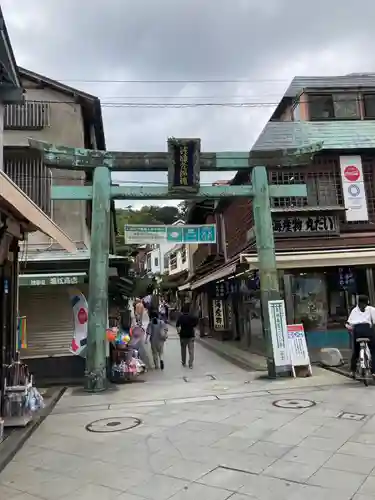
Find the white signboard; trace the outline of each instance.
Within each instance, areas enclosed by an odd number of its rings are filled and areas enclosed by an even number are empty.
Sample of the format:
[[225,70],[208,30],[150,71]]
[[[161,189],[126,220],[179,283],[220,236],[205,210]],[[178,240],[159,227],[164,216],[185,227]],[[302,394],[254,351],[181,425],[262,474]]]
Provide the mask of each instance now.
[[288,333],[286,320],[285,305],[284,300],[274,300],[268,302],[268,308],[269,312],[271,336],[272,342],[275,366],[280,367],[291,366],[291,361],[288,346]]
[[311,365],[308,351],[304,329],[303,324],[293,324],[287,326],[288,334],[288,343],[292,366],[293,375],[295,376],[295,372],[294,367],[305,366],[309,368],[310,375],[312,375]]
[[166,242],[166,226],[162,225],[143,226],[141,225],[125,225],[124,229],[125,243],[128,244],[158,244]]
[[340,165],[342,186],[344,199],[344,203],[346,210],[346,219],[348,222],[359,221],[369,221],[364,180],[361,156],[356,155],[354,156],[340,156]]

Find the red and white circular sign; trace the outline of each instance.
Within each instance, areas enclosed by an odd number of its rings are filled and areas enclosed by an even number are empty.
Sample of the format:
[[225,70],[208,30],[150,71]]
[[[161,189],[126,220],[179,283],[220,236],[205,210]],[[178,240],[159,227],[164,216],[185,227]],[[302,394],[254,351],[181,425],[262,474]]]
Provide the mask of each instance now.
[[344,176],[347,181],[351,182],[355,182],[359,180],[360,176],[360,172],[357,166],[353,165],[349,165],[345,167],[344,172]]
[[87,322],[88,318],[88,316],[86,310],[83,308],[82,307],[79,311],[77,316],[78,318],[79,323],[83,325],[84,324]]

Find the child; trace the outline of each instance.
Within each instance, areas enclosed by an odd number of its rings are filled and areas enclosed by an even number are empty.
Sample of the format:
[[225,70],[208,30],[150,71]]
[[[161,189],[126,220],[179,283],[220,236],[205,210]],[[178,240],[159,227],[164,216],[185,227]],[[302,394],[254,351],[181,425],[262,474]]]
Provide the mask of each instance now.
[[159,369],[164,370],[164,361],[163,357],[164,349],[164,344],[167,339],[168,333],[168,328],[165,322],[161,320],[156,312],[152,312],[150,317],[150,321],[147,330],[147,336],[150,340],[152,354],[154,362],[155,369]]

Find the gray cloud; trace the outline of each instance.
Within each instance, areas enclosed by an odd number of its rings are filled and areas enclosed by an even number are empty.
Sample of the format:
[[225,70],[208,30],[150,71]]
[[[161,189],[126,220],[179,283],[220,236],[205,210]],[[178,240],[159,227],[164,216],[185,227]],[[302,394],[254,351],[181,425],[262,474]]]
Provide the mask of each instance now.
[[[69,84],[101,96],[108,147],[112,149],[135,150],[165,150],[167,136],[200,136],[204,150],[248,150],[272,112],[272,106],[249,108],[216,107],[180,109],[150,109],[108,108],[105,102],[155,102],[157,96],[174,97],[174,102],[238,102],[245,101],[277,103],[289,80],[296,74],[338,74],[356,71],[375,71],[373,23],[375,16],[375,2],[371,0],[314,0],[159,0],[65,0],[61,2],[54,0],[3,0],[3,9],[18,63],[30,69],[57,79],[81,81]],[[213,79],[232,80],[251,80],[251,82],[218,84],[161,84],[85,83],[81,80],[161,80],[201,80]],[[210,180],[227,176],[211,174]],[[128,180],[135,180],[134,176],[123,175]],[[155,175],[153,181],[163,178]]]

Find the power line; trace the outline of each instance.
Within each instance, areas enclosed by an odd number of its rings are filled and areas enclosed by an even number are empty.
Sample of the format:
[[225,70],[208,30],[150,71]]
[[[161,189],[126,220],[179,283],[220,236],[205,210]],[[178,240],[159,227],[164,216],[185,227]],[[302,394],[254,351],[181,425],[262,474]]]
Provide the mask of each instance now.
[[112,80],[102,79],[67,79],[54,79],[57,81],[63,83],[84,83],[107,84],[111,84],[115,83],[122,84],[212,84],[216,83],[220,84],[235,83],[290,83],[290,79],[199,79],[195,80],[183,79],[174,79],[136,80],[116,79]]
[[[277,101],[260,101],[260,100],[233,102],[226,101],[206,102],[183,102],[183,100],[176,102],[150,102],[110,101],[102,101],[101,104],[102,108],[186,108],[209,107],[260,108],[275,107],[280,104],[281,98]],[[30,101],[27,102],[39,102],[42,104],[70,104],[75,105],[80,104],[76,101]],[[352,99],[347,99],[333,103],[338,106],[344,106],[350,103],[358,103],[362,100],[357,97],[353,97]],[[160,99],[185,99],[179,96],[173,97],[169,97],[161,96]],[[304,101],[304,104],[315,103],[317,101],[311,99]],[[145,96],[136,98],[147,99],[152,97]],[[201,97],[197,96],[194,98],[198,99]],[[366,94],[371,96],[371,93]],[[116,97],[111,98],[116,100]],[[192,96],[188,98],[193,98]],[[334,107],[333,105],[329,107]]]

